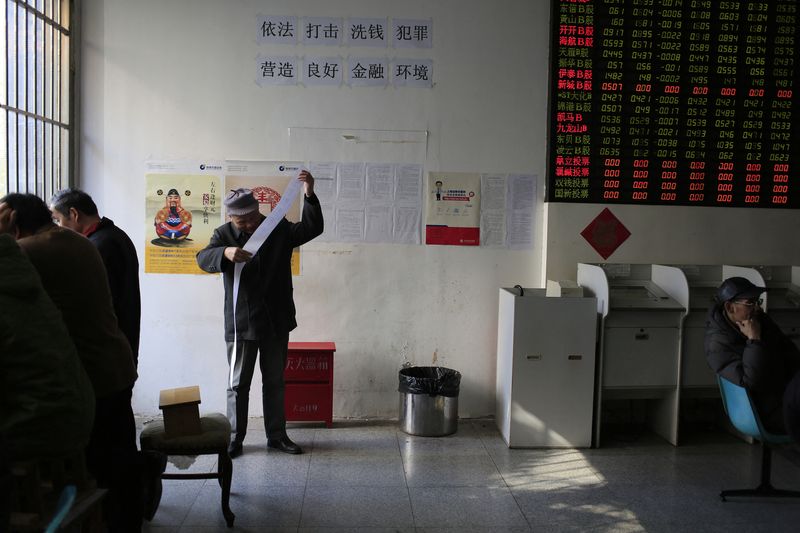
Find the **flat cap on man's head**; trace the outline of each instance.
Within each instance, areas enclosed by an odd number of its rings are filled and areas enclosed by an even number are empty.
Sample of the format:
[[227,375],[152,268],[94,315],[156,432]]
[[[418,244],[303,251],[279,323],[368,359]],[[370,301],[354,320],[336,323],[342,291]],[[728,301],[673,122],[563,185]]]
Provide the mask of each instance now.
[[253,195],[252,190],[245,188],[237,188],[229,192],[224,199],[224,204],[226,208],[227,215],[232,216],[240,216],[248,214],[259,209],[259,204]]
[[725,280],[720,286],[717,292],[717,298],[719,302],[724,302],[736,299],[753,299],[758,297],[768,289],[757,286],[745,278],[741,277],[732,277]]

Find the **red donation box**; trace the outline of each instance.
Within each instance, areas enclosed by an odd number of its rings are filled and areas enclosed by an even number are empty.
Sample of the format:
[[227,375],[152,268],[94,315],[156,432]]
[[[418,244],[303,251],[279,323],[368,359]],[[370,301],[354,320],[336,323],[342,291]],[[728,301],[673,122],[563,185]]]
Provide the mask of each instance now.
[[332,425],[333,367],[334,360],[335,342],[289,342],[287,362],[284,372],[285,384],[285,416],[287,421],[323,421],[329,429]]

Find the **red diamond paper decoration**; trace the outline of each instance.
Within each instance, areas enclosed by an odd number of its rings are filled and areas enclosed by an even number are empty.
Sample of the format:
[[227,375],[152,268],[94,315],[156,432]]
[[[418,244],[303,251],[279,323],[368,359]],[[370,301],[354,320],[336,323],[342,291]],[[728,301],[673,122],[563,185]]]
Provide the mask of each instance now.
[[605,259],[612,255],[617,248],[631,235],[630,231],[614,216],[608,208],[605,208],[581,233],[585,240]]

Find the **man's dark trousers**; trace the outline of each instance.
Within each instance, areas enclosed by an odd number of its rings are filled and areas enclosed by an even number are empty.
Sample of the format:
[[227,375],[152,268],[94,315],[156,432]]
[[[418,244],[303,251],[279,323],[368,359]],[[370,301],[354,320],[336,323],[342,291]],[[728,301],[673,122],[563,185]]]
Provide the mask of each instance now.
[[239,340],[234,365],[230,366],[235,342],[227,342],[228,360],[230,371],[227,392],[227,413],[232,429],[231,441],[243,442],[247,431],[249,394],[257,358],[262,376],[262,401],[266,435],[268,439],[281,439],[286,433],[286,424],[284,406],[285,384],[283,374],[287,359],[289,334],[256,341]]

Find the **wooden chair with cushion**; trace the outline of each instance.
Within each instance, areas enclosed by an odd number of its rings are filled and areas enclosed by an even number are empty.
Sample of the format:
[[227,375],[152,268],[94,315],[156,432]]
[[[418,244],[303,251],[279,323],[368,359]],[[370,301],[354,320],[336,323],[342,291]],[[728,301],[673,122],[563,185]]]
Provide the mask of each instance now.
[[197,455],[216,454],[218,458],[218,465],[217,472],[201,473],[164,473],[161,479],[217,479],[221,489],[221,500],[222,512],[228,527],[233,527],[235,515],[230,509],[229,504],[232,476],[232,461],[227,450],[230,438],[231,428],[230,423],[224,415],[215,413],[200,417],[201,433],[194,435],[190,435],[167,438],[163,421],[154,422],[147,424],[141,433],[140,440],[141,449],[158,451],[168,456],[173,455]]

